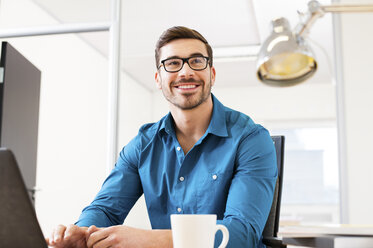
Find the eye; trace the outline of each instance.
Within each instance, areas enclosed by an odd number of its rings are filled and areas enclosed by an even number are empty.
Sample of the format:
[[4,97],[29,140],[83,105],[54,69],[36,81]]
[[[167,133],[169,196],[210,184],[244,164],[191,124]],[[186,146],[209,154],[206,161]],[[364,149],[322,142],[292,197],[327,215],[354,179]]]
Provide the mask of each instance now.
[[191,58],[189,62],[192,64],[199,64],[204,63],[204,58],[202,57],[195,57]]
[[180,60],[176,59],[173,59],[165,61],[165,65],[168,66],[179,66],[181,64]]

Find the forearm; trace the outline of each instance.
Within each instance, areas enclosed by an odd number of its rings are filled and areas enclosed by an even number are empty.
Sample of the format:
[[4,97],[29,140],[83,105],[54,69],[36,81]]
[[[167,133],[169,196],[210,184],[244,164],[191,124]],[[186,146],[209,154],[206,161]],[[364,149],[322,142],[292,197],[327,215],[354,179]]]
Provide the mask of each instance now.
[[90,207],[85,208],[81,214],[78,221],[74,224],[82,227],[84,226],[87,227],[94,225],[98,227],[107,227],[120,223],[112,223],[108,217],[108,215],[102,210],[93,206],[88,206]]
[[172,234],[171,230],[151,230],[150,233],[149,238],[147,241],[147,248],[171,248],[173,247]]
[[[229,231],[229,241],[227,247],[231,248],[240,247],[257,247],[258,242],[259,238],[254,229],[250,224],[243,224],[240,220],[232,218],[228,218],[223,220],[218,220],[217,223],[226,226]],[[216,235],[215,242],[215,248],[221,243],[222,238],[222,234],[219,230]]]
[[[127,235],[129,235],[128,240],[128,247],[139,248],[171,248],[173,247],[172,236],[172,231],[170,230],[163,230],[159,229],[153,230],[147,230],[128,227],[127,226],[128,230]],[[129,245],[131,244],[135,244],[133,246]]]
[[92,225],[88,230],[87,248],[98,247],[117,247],[140,248],[172,248],[172,235],[170,230],[148,230],[130,227],[123,225],[119,225],[106,228],[98,228]]

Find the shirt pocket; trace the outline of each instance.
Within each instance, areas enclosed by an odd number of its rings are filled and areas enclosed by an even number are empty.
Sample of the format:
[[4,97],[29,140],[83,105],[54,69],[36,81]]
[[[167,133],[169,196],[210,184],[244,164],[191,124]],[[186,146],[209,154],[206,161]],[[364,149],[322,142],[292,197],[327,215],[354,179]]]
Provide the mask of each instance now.
[[228,194],[229,188],[232,178],[232,172],[210,172],[203,175],[198,186],[196,198],[197,202],[197,208],[199,213],[215,213],[217,214],[225,210],[225,206]]

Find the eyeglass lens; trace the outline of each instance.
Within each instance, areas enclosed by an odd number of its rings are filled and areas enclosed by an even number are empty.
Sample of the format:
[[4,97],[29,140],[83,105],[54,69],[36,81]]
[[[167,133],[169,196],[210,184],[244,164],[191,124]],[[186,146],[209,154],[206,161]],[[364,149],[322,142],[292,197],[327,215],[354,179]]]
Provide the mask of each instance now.
[[[166,71],[173,72],[180,71],[184,64],[184,60],[180,58],[174,58],[172,59],[168,59],[164,61],[164,66],[166,70]],[[190,57],[192,58],[187,58],[186,62],[187,62],[191,69],[196,70],[202,70],[206,68],[207,66],[207,59],[204,57]]]

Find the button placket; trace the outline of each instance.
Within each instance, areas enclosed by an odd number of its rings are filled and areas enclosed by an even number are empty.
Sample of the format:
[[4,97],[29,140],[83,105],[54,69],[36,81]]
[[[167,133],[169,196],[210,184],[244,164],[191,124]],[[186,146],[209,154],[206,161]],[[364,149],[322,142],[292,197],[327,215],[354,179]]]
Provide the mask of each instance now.
[[181,166],[183,162],[185,157],[181,147],[179,144],[177,144],[176,149],[176,155],[178,159],[180,166]]

